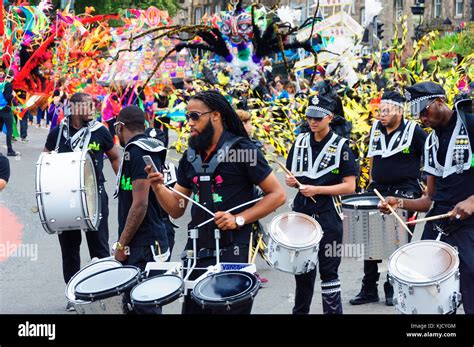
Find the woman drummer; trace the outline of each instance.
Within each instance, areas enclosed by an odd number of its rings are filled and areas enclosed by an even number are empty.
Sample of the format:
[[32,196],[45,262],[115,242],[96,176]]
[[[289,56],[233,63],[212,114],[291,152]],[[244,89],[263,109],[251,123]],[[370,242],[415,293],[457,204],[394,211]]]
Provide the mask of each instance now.
[[[294,175],[287,175],[285,181],[288,186],[298,188],[299,191],[293,202],[293,210],[311,216],[317,220],[321,226],[324,234],[320,243],[318,256],[321,281],[323,314],[339,314],[343,313],[340,291],[340,282],[338,276],[338,268],[341,261],[340,247],[343,233],[340,205],[337,201],[338,196],[353,193],[356,186],[355,181],[356,169],[355,158],[348,145],[347,140],[333,133],[329,125],[333,117],[336,101],[327,96],[318,95],[310,97],[306,115],[310,132],[300,134],[293,145],[288,156],[286,166]],[[295,275],[296,285],[295,304],[293,310],[293,314],[309,314],[316,276],[316,268],[306,273]]]

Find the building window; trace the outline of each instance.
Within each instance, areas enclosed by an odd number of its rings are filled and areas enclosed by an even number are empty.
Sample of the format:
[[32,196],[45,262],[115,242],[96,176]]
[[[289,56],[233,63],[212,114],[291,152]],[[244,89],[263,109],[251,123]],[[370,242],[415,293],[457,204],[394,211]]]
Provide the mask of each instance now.
[[195,24],[200,24],[200,23],[202,16],[202,8],[198,7],[196,7],[194,12],[195,16]]
[[433,17],[436,18],[440,18],[442,14],[442,0],[433,0]]
[[455,0],[455,17],[463,17],[464,11],[464,0]]
[[220,14],[221,10],[221,5],[220,3],[216,3],[214,7],[214,13],[216,14]]
[[403,16],[403,0],[395,0],[394,4],[394,8],[395,20],[397,22],[402,20]]
[[365,26],[365,22],[366,18],[365,13],[365,8],[361,8],[360,11],[360,22],[362,26]]

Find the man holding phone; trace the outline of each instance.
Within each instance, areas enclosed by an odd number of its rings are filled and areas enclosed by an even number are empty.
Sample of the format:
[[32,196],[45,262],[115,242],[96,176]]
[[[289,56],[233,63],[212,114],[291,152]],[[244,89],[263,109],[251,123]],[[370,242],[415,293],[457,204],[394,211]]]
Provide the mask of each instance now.
[[[144,270],[147,263],[155,261],[157,257],[162,261],[166,261],[169,257],[169,246],[162,213],[159,205],[151,189],[147,178],[147,174],[144,170],[145,165],[143,157],[149,158],[157,167],[161,167],[166,155],[166,148],[162,147],[162,142],[145,135],[145,114],[141,109],[135,106],[127,106],[121,110],[114,125],[122,147],[124,147],[124,155],[117,178],[117,187],[115,196],[119,199],[118,209],[119,225],[119,240],[114,244],[115,259],[126,265],[132,265]],[[135,309],[135,313],[160,314],[162,309]]]

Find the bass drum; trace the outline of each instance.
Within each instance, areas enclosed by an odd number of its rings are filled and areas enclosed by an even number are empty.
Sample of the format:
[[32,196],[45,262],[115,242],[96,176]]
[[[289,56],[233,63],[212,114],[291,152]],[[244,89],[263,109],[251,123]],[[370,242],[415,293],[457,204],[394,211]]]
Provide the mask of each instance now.
[[89,152],[74,152],[62,153],[52,152],[50,153],[42,153],[36,165],[36,197],[40,219],[45,231],[50,234],[58,233],[69,230],[97,230],[100,222],[100,208],[98,187],[94,165]]

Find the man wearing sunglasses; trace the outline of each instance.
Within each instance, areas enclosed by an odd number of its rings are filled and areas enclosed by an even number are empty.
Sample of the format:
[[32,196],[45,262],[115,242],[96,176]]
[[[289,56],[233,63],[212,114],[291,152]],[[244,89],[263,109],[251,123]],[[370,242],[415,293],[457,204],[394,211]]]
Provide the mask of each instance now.
[[[317,220],[321,226],[324,233],[319,245],[318,266],[321,280],[323,314],[342,314],[341,289],[337,271],[341,261],[341,253],[336,251],[342,243],[343,230],[339,196],[353,193],[356,187],[355,178],[357,173],[355,159],[346,139],[339,136],[331,131],[330,124],[334,116],[337,101],[327,95],[314,95],[309,97],[309,104],[306,115],[310,131],[299,135],[289,153],[286,166],[294,175],[287,175],[285,181],[288,186],[298,188],[299,191],[293,202],[293,210],[310,216]],[[295,275],[296,286],[295,301],[292,314],[309,314],[313,295],[316,276],[316,266],[306,273]]]
[[[421,82],[406,89],[406,97],[410,102],[412,114],[420,118],[424,125],[433,129],[426,141],[424,148],[424,170],[427,175],[427,193],[418,199],[412,200],[389,197],[386,202],[394,208],[398,207],[411,211],[428,212],[427,216],[434,216],[452,212],[451,218],[444,219],[427,222],[423,232],[422,239],[432,240],[437,238],[441,229],[443,233],[440,240],[456,247],[459,253],[460,287],[465,314],[474,314],[474,218],[471,207],[474,196],[474,115],[465,113],[455,105],[454,110],[447,106],[445,91],[441,86],[432,82]],[[388,212],[386,204],[382,204],[381,209],[384,213]]]
[[[177,179],[174,189],[184,195],[189,196],[215,214],[214,218],[202,208],[193,203],[189,229],[198,228],[197,251],[198,267],[205,267],[216,264],[216,250],[215,229],[220,229],[220,262],[248,263],[249,241],[253,223],[271,213],[285,202],[285,192],[262,154],[251,141],[235,111],[222,94],[216,91],[204,91],[192,96],[188,104],[186,118],[191,129],[188,148],[179,163]],[[175,219],[183,216],[188,202],[178,194],[167,189],[163,183],[163,174],[150,172],[151,167],[147,167],[150,183],[161,206]],[[252,303],[230,308],[229,312],[224,309],[208,309],[204,310],[187,295],[183,305],[183,313],[233,313],[250,314]],[[258,185],[265,194],[262,200],[242,207],[231,212],[223,212],[256,199],[254,189]],[[226,156],[226,153],[239,153],[256,155],[256,161],[250,161],[243,157]],[[194,270],[189,279],[195,279],[204,272]],[[185,250],[193,250],[192,241],[189,238]]]
[[[379,108],[380,120],[374,120],[370,134],[368,156],[370,160],[370,183],[367,191],[372,193],[375,188],[384,196],[390,195],[412,199],[421,197],[421,189],[418,183],[421,173],[420,168],[426,134],[415,122],[404,119],[405,98],[399,93],[394,91],[385,91],[382,97]],[[360,292],[349,302],[353,305],[358,305],[379,301],[377,282],[380,277],[377,264],[383,260],[364,260],[364,275]],[[393,306],[393,288],[387,280],[384,284],[384,288],[386,305]]]
[[[110,256],[109,241],[108,216],[108,197],[104,187],[105,179],[103,172],[104,154],[108,157],[115,172],[117,172],[120,162],[120,157],[109,131],[102,123],[94,120],[95,104],[91,96],[84,93],[72,94],[66,114],[71,114],[63,120],[59,126],[52,129],[47,138],[44,151],[48,152],[56,150],[60,153],[76,151],[81,151],[86,148],[90,149],[96,172],[101,204],[101,218],[98,231],[85,233],[91,258],[101,258]],[[58,235],[61,248],[63,263],[63,273],[66,285],[69,280],[80,268],[80,254],[81,230],[71,230]],[[73,306],[68,304],[67,309],[72,310]]]

